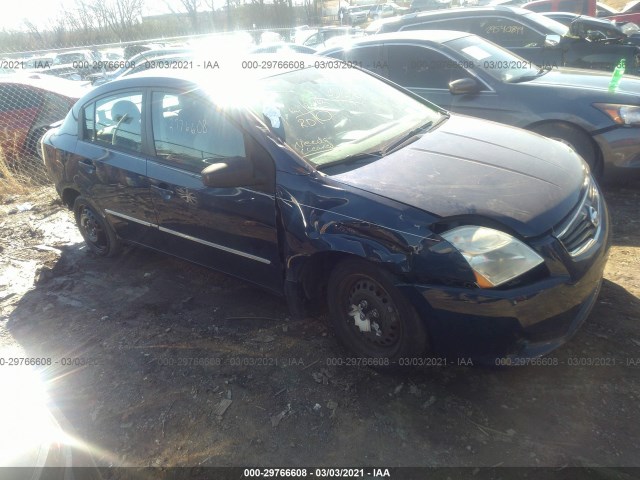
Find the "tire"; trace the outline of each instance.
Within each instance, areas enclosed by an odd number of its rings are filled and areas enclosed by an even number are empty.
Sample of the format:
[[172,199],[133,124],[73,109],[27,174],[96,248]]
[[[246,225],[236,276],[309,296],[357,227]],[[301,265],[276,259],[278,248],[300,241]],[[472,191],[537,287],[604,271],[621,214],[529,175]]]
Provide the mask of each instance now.
[[84,197],[80,196],[75,199],[73,210],[77,226],[87,245],[92,252],[97,255],[103,257],[111,257],[117,255],[121,249],[121,244],[112,228],[90,203]]
[[[391,363],[401,358],[419,356],[427,351],[428,343],[427,327],[401,292],[395,286],[395,277],[369,262],[359,259],[350,259],[337,264],[330,275],[327,296],[331,324],[340,341],[350,350],[360,357],[379,358],[388,358]],[[355,325],[357,321],[364,322],[359,326]],[[368,327],[370,331],[363,331]]]
[[548,123],[531,128],[532,131],[539,134],[565,143],[572,147],[587,163],[594,177],[599,180],[602,176],[603,171],[603,167],[592,141],[587,134],[570,125],[561,123]]

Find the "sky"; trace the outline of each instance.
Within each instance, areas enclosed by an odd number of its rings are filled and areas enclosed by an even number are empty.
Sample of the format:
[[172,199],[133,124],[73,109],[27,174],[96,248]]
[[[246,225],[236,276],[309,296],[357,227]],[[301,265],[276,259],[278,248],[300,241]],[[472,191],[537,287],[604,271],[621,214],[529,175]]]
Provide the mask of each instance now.
[[[74,10],[75,0],[22,0],[24,1],[11,2],[11,8],[4,8],[0,20],[0,30],[5,29],[9,31],[14,30],[25,30],[24,23],[25,19],[44,30],[52,24],[58,17],[63,10],[63,6],[68,10]],[[177,12],[185,11],[179,0],[145,0],[144,15],[154,15],[170,12],[170,7]]]

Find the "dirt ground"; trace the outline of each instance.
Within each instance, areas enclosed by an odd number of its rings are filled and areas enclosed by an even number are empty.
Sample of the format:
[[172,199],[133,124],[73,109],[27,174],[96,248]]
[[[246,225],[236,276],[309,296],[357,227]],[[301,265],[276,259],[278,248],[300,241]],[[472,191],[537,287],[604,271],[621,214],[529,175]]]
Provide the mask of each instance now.
[[[390,374],[359,366],[339,365],[348,357],[321,317],[291,321],[284,301],[229,277],[140,248],[129,247],[116,259],[100,259],[87,252],[69,214],[50,187],[22,196],[6,196],[0,200],[0,348],[1,374],[20,367],[7,365],[10,357],[39,358],[52,364],[32,367],[58,420],[73,433],[77,447],[89,452],[97,465],[132,466],[532,466],[640,466],[640,179],[621,186],[608,186],[605,191],[614,224],[614,241],[601,295],[590,317],[571,341],[548,357],[558,365],[496,368],[450,365]],[[21,384],[1,389],[4,402],[23,394]],[[11,409],[25,406],[18,400]]]

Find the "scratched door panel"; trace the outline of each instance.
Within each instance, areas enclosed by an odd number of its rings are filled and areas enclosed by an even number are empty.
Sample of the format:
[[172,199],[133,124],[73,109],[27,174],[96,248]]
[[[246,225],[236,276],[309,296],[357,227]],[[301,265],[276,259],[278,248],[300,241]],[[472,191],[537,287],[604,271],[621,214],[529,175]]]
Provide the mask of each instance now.
[[156,207],[160,232],[156,248],[203,265],[217,269],[278,291],[282,282],[277,243],[275,204],[273,193],[250,188],[214,188],[203,185],[200,172],[210,164],[237,156],[248,156],[245,137],[241,130],[229,121],[209,103],[196,96],[171,92],[152,92],[152,119],[156,161],[148,161],[148,174],[153,200]]

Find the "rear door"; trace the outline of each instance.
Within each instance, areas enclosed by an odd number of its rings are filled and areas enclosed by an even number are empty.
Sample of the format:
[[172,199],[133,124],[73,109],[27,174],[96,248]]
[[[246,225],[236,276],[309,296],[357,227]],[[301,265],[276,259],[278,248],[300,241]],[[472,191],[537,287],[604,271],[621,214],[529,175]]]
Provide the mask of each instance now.
[[80,186],[82,192],[93,201],[105,214],[119,236],[130,241],[148,244],[153,234],[157,232],[157,221],[149,190],[149,183],[146,176],[147,160],[143,152],[143,139],[141,117],[144,96],[142,90],[126,90],[100,98],[84,106],[81,112],[81,130],[76,150],[77,154],[76,161],[67,163],[66,176]]
[[[148,163],[148,173],[153,200],[157,210],[160,233],[156,247],[169,253],[242,278],[277,292],[281,291],[283,279],[277,238],[275,198],[275,169],[272,159],[254,140],[206,99],[195,93],[186,93],[170,90],[156,90],[152,93],[151,116],[153,143],[157,157]],[[264,181],[258,186],[231,188],[213,188],[203,185],[200,173],[208,165],[221,161],[233,161],[233,157],[248,157]]]

